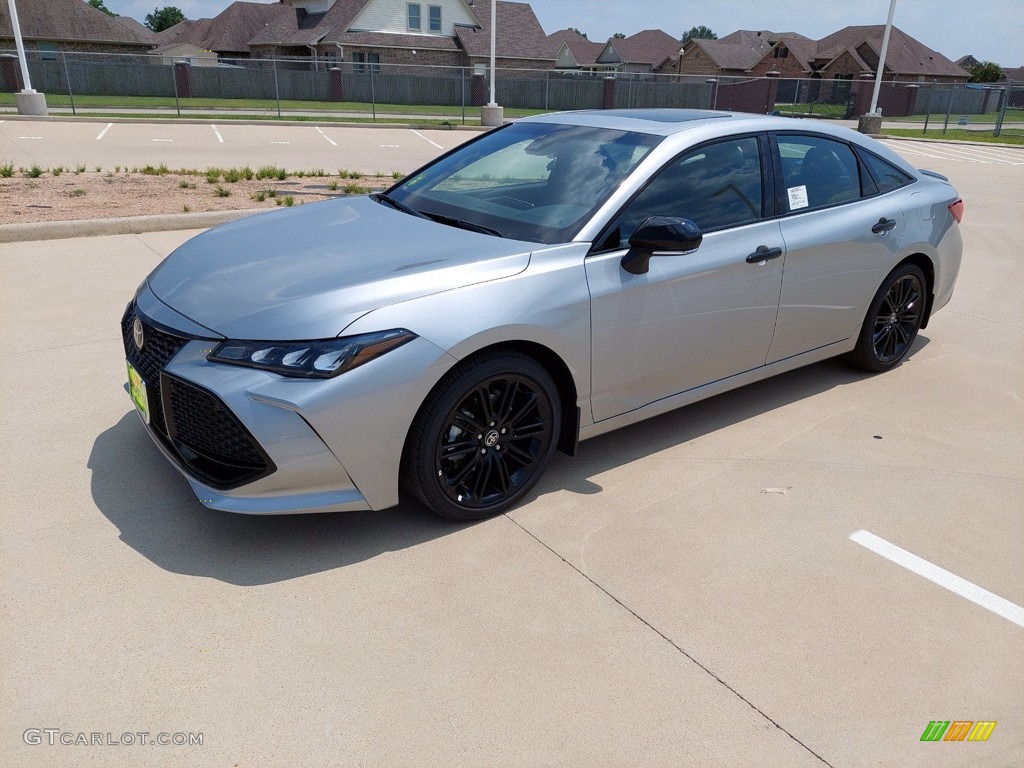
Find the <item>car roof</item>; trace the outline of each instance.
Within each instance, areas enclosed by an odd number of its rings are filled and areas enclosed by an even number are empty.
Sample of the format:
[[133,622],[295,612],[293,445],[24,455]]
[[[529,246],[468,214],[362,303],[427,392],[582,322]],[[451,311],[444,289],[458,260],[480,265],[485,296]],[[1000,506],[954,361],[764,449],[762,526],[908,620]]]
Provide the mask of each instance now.
[[517,120],[517,122],[537,122],[632,131],[666,137],[687,132],[694,132],[693,142],[711,140],[720,135],[765,131],[811,133],[832,137],[857,144],[879,155],[917,178],[919,174],[911,164],[888,147],[846,126],[818,120],[749,113],[690,109],[612,109],[547,113]]
[[[614,109],[610,110],[589,110],[551,113],[520,119],[525,122],[543,122],[606,128],[666,136],[686,130],[716,124],[723,129],[726,125],[731,132],[740,123],[751,123],[750,130],[762,130],[777,129],[792,123],[784,118],[773,118],[766,116],[735,112],[687,109]],[[781,121],[780,125],[774,124],[776,120]]]

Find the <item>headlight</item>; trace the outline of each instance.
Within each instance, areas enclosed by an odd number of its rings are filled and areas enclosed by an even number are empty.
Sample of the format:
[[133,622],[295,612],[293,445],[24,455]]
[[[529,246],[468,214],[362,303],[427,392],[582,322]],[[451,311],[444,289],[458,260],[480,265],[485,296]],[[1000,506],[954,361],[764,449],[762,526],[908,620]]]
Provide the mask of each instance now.
[[206,357],[210,361],[266,370],[289,376],[313,378],[330,378],[357,367],[416,338],[416,334],[404,329],[395,329],[355,336],[321,340],[297,342],[223,341]]

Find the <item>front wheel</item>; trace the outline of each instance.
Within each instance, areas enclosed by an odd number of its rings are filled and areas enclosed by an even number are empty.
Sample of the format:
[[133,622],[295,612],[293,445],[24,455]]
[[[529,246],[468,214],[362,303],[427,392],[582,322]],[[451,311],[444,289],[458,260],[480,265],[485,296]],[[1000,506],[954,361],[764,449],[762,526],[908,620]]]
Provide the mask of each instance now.
[[515,352],[492,352],[459,366],[444,377],[427,398],[414,421],[408,437],[402,463],[402,481],[405,487],[431,510],[444,517],[460,520],[476,520],[493,516],[514,506],[540,478],[554,451],[560,427],[560,412],[557,386],[546,370],[533,359]]
[[923,322],[926,305],[926,280],[920,268],[913,264],[907,263],[899,267],[888,276],[879,289],[869,308],[855,348],[848,356],[848,360],[855,366],[874,372],[883,372],[898,365],[908,353]]

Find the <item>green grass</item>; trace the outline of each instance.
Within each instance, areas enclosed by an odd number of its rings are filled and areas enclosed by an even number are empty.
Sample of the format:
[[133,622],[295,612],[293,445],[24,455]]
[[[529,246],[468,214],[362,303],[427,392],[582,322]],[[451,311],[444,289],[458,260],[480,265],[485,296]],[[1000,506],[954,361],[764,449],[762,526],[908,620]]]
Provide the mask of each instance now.
[[[996,112],[981,114],[973,114],[967,115],[970,122],[974,124],[995,125],[1000,115]],[[1005,122],[1024,122],[1024,109],[1007,109],[1005,116]],[[884,120],[907,122],[925,122],[926,114],[909,115],[888,118],[883,115]],[[942,124],[946,121],[946,112],[938,113],[934,112],[927,116],[930,125],[937,123]],[[961,113],[954,109],[950,114],[950,124],[954,126]]]
[[10,178],[14,176],[15,171],[15,167],[13,162],[7,162],[0,165],[0,177],[5,178]]
[[215,188],[215,194],[219,197],[227,197],[232,194],[231,190],[227,189],[219,184]]
[[926,133],[919,129],[902,129],[882,128],[882,134],[894,136],[916,138],[928,138],[952,141],[973,141],[989,143],[999,143],[1024,145],[1024,135],[1004,132],[999,136],[993,136],[991,132],[987,131],[956,130],[950,129],[943,133],[942,129],[929,129]]
[[775,108],[782,115],[812,115],[816,117],[843,118],[846,113],[846,105],[815,103],[797,103],[795,104],[776,104]]
[[85,189],[77,188],[68,193],[72,197],[84,197],[87,193]]
[[44,170],[37,164],[33,164],[30,169],[23,171],[23,173],[26,177],[33,178],[39,178],[44,174]]

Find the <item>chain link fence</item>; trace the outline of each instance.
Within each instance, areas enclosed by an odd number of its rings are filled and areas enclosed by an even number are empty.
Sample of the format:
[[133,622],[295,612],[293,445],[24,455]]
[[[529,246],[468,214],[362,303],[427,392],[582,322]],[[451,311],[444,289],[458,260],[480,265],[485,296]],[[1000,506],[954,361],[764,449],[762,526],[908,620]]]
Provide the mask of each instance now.
[[[454,124],[479,123],[480,106],[490,99],[487,68],[384,64],[374,60],[348,61],[302,58],[252,59],[192,58],[183,60],[152,54],[109,54],[27,51],[27,60],[33,87],[44,94],[51,114],[110,116],[133,114],[216,118],[303,118],[381,121],[395,119]],[[873,81],[839,79],[715,78],[678,74],[594,74],[553,70],[499,69],[495,96],[509,118],[545,111],[612,108],[686,108],[719,109],[819,118],[852,119],[867,112]],[[934,135],[934,130],[988,132],[998,135],[1024,134],[1024,84],[883,83],[878,101],[887,125]],[[14,51],[0,51],[0,111],[15,111],[15,93],[23,87]]]

